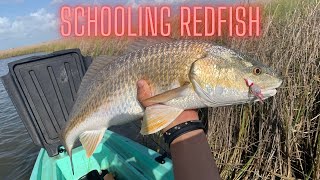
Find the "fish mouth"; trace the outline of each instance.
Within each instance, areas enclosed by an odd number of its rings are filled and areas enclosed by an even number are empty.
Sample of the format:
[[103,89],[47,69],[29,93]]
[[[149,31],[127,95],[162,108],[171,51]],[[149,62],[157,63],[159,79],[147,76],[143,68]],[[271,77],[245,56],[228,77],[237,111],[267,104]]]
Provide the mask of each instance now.
[[263,89],[261,89],[261,94],[265,97],[269,97],[274,96],[277,92],[276,88],[280,87],[282,83],[282,80],[278,80],[280,81],[278,82],[274,85],[270,87]]
[[269,97],[274,96],[277,92],[277,90],[275,89],[269,89],[267,90],[262,90],[261,92],[264,97]]

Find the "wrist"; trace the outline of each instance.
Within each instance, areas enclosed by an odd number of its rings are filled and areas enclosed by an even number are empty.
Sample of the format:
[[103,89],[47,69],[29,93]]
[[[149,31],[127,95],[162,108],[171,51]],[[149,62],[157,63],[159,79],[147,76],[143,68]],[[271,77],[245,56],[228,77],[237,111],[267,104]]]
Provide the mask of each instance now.
[[175,120],[166,127],[160,131],[163,133],[170,129],[171,128],[177,125],[191,120],[195,120],[199,119],[199,118],[197,110],[186,110],[178,116]]
[[[187,133],[196,131],[195,133],[198,133],[197,130],[204,130],[204,127],[202,122],[198,120],[192,120],[182,123],[179,124],[171,128],[164,133],[163,132],[164,141],[170,146],[174,140],[181,136],[182,136],[183,136],[181,139],[180,137],[179,140],[183,140],[185,138],[190,137],[190,135],[194,135],[194,133],[192,133],[190,134]],[[184,136],[183,137],[184,134],[188,134],[187,136]]]
[[172,141],[171,146],[177,143],[179,143],[185,141],[185,140],[193,137],[198,135],[202,133],[203,133],[205,132],[201,129],[196,129],[198,130],[194,130],[186,133],[178,137]]

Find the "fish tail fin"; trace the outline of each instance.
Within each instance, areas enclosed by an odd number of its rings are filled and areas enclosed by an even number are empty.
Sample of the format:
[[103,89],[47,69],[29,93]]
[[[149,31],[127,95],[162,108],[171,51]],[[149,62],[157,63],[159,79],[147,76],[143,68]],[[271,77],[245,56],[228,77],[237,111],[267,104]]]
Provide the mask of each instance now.
[[74,168],[72,158],[72,151],[71,153],[72,149],[70,152],[69,158],[70,156],[70,160],[72,172],[73,176],[74,174]]
[[67,148],[67,152],[70,158],[71,167],[72,171],[73,176],[74,174],[74,168],[72,158],[72,148]]
[[65,149],[67,152],[70,158],[71,167],[72,171],[73,176],[74,174],[74,168],[72,158],[72,152],[73,144],[70,146],[68,146],[66,142],[66,138],[65,131],[61,131],[63,132],[60,134],[60,139],[62,143],[65,148]]

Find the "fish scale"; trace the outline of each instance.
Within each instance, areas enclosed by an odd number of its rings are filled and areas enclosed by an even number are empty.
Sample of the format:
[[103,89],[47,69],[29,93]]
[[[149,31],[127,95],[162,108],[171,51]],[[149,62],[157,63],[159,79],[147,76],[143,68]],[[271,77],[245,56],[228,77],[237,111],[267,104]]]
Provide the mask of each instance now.
[[[161,76],[149,76],[150,79],[155,79],[156,83],[158,81],[169,82],[166,84],[162,84],[165,86],[169,86],[171,81],[176,77],[171,77],[168,70],[170,70],[170,65],[172,58],[168,58],[168,62],[162,61],[164,62],[158,65],[158,66],[154,66],[152,63],[158,60],[165,54],[156,49],[157,48],[163,51],[164,49],[158,46],[154,48],[145,49],[136,53],[133,59],[128,59],[133,56],[131,54],[116,60],[106,68],[107,70],[101,72],[96,76],[101,76],[109,80],[112,76],[116,76],[118,80],[122,80],[126,77],[130,78],[134,76],[132,70],[130,76],[128,73],[126,76],[122,75],[117,75],[124,70],[130,73],[130,69],[134,70],[135,68],[140,70],[139,76],[146,76],[142,73],[149,74],[154,74],[154,69]],[[174,46],[169,49],[167,53],[176,53],[176,56],[182,55],[183,59],[182,61],[187,61],[179,51],[181,50],[186,51],[187,44],[191,44],[186,41],[185,42],[181,42]],[[111,91],[115,91],[116,88],[121,88],[116,86],[116,85],[122,82],[115,82],[108,83],[105,79],[104,82],[97,81],[97,84],[102,83],[106,86],[107,89],[111,87]],[[151,56],[158,57],[150,52],[152,49],[159,54],[158,59],[153,59],[149,57]],[[70,117],[81,115],[76,112],[80,109],[73,109]],[[84,102],[75,101],[77,102],[74,104],[83,104]],[[134,82],[133,85],[135,86],[136,79],[133,82],[133,77],[130,83]],[[164,66],[164,71],[158,71],[162,68],[160,66]],[[96,104],[89,101],[88,100],[86,104]],[[173,72],[172,75],[177,76],[179,72],[175,73]],[[130,66],[127,69],[120,65]],[[208,43],[203,43],[203,46],[208,46]],[[107,94],[107,92],[99,95],[99,99],[103,94]],[[94,97],[91,97],[92,101],[96,101]],[[141,68],[141,64],[143,64],[144,69]],[[81,107],[86,109],[85,105]],[[189,72],[185,72],[182,74],[186,74]],[[171,71],[176,71],[176,70],[171,69]],[[191,55],[194,52],[190,52]],[[113,70],[117,68],[117,71]],[[165,72],[161,75],[161,72]],[[193,61],[195,59],[190,59]],[[115,66],[116,68],[111,68]],[[92,109],[91,107],[87,109]],[[134,62],[138,61],[139,63]],[[181,59],[177,59],[181,61]],[[156,78],[159,77],[159,79]]]
[[[178,41],[156,44],[137,50],[116,58],[102,58],[94,60],[84,77],[78,91],[78,97],[73,108],[62,134],[62,140],[71,158],[73,145],[80,135],[80,140],[87,152],[87,157],[91,156],[97,144],[86,142],[90,141],[99,143],[106,129],[113,125],[118,125],[139,119],[143,117],[141,133],[149,134],[158,131],[175,119],[183,110],[188,109],[207,107],[213,107],[245,103],[256,99],[248,94],[248,89],[243,79],[250,79],[263,88],[269,93],[268,89],[273,89],[279,86],[282,82],[274,72],[262,64],[239,54],[232,50],[206,42],[187,40]],[[147,80],[155,96],[148,100],[163,104],[144,109],[136,99],[137,91],[136,82],[141,79]],[[265,73],[259,76],[252,73],[252,69],[259,67]],[[274,95],[274,91],[269,94],[263,96],[267,98]],[[215,91],[216,87],[220,89]]]

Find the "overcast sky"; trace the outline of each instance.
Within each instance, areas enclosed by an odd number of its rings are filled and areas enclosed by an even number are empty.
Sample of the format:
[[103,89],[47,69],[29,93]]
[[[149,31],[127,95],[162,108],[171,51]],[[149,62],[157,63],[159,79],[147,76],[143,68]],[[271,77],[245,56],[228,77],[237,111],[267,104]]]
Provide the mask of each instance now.
[[[58,17],[59,7],[66,4],[70,5],[83,4],[98,4],[115,5],[115,0],[90,0],[92,1],[78,0],[0,0],[0,50],[2,50],[44,42],[60,38],[60,35],[58,31]],[[116,0],[116,4],[125,5],[135,5],[142,4],[147,2],[156,4],[167,3],[186,3],[195,2],[198,0]],[[205,0],[208,2],[226,2],[222,0]],[[229,2],[235,0],[228,0]]]

